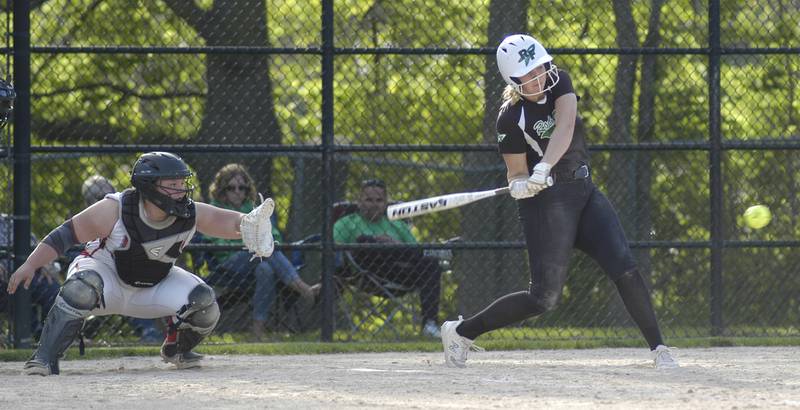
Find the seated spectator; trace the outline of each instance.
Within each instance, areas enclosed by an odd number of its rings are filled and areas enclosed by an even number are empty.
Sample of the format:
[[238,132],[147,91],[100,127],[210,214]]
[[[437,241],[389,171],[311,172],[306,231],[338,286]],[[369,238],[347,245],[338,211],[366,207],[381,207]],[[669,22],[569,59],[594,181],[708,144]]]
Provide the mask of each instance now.
[[93,175],[84,180],[81,188],[81,192],[84,199],[86,207],[87,207],[103,199],[107,194],[116,192],[116,190],[112,183],[105,177],[98,175]]
[[[421,249],[371,249],[352,252],[353,256],[360,266],[378,276],[403,285],[412,287],[418,291],[420,295],[423,316],[422,334],[432,337],[439,337],[438,314],[439,306],[441,269],[437,258],[424,256]],[[334,241],[338,243],[384,243],[397,244],[404,243],[413,244],[417,242],[405,221],[391,221],[386,217],[387,199],[387,188],[383,181],[372,179],[362,183],[357,212],[342,217],[334,224],[333,231]]]
[[[277,295],[276,289],[277,279],[297,292],[307,301],[313,302],[318,287],[312,288],[300,277],[296,269],[283,253],[277,250],[268,258],[250,260],[253,255],[243,249],[240,251],[221,251],[212,253],[214,258],[221,268],[212,274],[207,281],[210,286],[247,287],[254,276],[255,280],[255,288],[253,298],[253,317],[252,328],[253,336],[258,340],[262,339],[271,306]],[[211,204],[223,208],[248,213],[255,207],[257,195],[255,186],[252,178],[243,165],[235,163],[227,164],[217,172],[210,187]],[[213,244],[243,246],[241,240],[231,240],[211,238]],[[280,233],[273,224],[273,236],[276,243],[282,241]]]
[[[31,327],[34,339],[38,340],[41,333],[44,320],[53,304],[60,289],[60,283],[59,274],[60,268],[57,263],[51,263],[37,271],[29,289],[31,297]],[[0,248],[8,248],[8,253],[0,259],[0,311],[6,312],[11,301],[7,292],[7,288],[9,275],[13,272],[11,254],[13,250],[13,219],[8,215],[0,213]],[[31,238],[31,247],[35,248],[38,243],[37,239],[32,233]]]

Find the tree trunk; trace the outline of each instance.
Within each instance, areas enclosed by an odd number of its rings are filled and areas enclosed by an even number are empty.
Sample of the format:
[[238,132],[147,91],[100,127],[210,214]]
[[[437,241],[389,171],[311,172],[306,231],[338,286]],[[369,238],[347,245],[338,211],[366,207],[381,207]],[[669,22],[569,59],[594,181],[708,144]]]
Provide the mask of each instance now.
[[[468,316],[482,309],[490,302],[499,296],[523,288],[529,279],[525,252],[518,250],[471,250],[460,252],[455,261],[458,287],[457,296],[457,311]],[[462,237],[469,241],[518,241],[521,237],[515,201],[508,198],[479,202],[463,209]],[[487,44],[491,47],[496,46],[508,34],[526,32],[528,1],[520,0],[492,0],[489,6],[489,21],[487,33]],[[507,185],[503,161],[496,152],[473,152],[464,154],[463,161],[465,170],[464,187],[470,189],[497,187]],[[504,83],[498,73],[494,54],[486,57],[484,78],[485,90],[485,112],[483,120],[483,143],[496,143],[496,130],[495,125]],[[468,172],[474,169],[497,169],[492,171]]]
[[[618,55],[618,62],[615,78],[615,88],[613,97],[612,108],[608,121],[609,142],[624,143],[629,143],[634,141],[631,130],[631,118],[633,110],[633,101],[638,55]],[[634,163],[630,154],[624,151],[612,151],[610,159],[607,193],[616,207],[626,231],[630,234],[634,223],[634,211],[635,205],[631,195],[634,191],[635,185],[635,176]],[[617,34],[617,46],[623,48],[632,48],[640,46],[635,31],[630,27],[636,27],[631,8],[630,0],[615,0],[613,4]]]
[[[283,140],[274,107],[273,90],[269,69],[269,57],[262,54],[206,54],[206,81],[208,89],[201,127],[195,140],[199,144],[279,144]],[[208,46],[269,46],[266,7],[264,0],[214,0],[212,10],[205,12],[190,5],[182,4],[183,0],[173,0],[167,3],[199,32]],[[196,169],[201,186],[205,193],[211,179],[219,168],[230,161],[243,163],[254,177],[258,190],[266,195],[271,195],[271,158],[261,155],[245,155],[233,154],[214,155],[202,154],[192,155],[195,164],[204,164]]]
[[[631,118],[633,110],[633,101],[638,55],[618,55],[618,64],[616,70],[612,109],[608,121],[609,143],[631,143],[634,139],[631,132]],[[636,178],[635,161],[629,151],[612,151],[609,162],[606,192],[617,211],[625,231],[629,237],[635,232],[633,228],[636,224],[636,205],[635,200]],[[630,0],[614,0],[613,5],[615,20],[617,46],[621,48],[639,47],[636,31],[630,28],[636,27],[632,12]],[[609,309],[609,321],[611,325],[629,323],[628,315],[619,297],[613,298]]]
[[[652,176],[651,151],[639,151],[636,156],[636,189],[635,193],[636,227],[634,240],[652,240],[651,232],[653,228],[651,211],[653,206],[653,200],[651,195],[652,183]],[[642,63],[639,102],[639,122],[637,128],[638,142],[649,142],[654,140],[655,114],[655,98],[658,85],[657,78],[657,55],[644,55]],[[661,10],[664,0],[652,0],[651,5],[651,13],[648,24],[648,32],[644,47],[658,47],[660,43],[660,20]],[[652,271],[651,262],[651,255],[648,249],[637,253],[641,273],[648,280]]]

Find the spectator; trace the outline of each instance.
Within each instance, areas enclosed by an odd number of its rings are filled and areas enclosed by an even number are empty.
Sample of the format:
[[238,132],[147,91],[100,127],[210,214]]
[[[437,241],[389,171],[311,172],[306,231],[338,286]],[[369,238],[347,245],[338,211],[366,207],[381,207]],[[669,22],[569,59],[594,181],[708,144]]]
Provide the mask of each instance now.
[[[112,183],[105,177],[98,175],[93,175],[84,180],[82,185],[81,192],[87,208],[97,202],[105,198],[106,194],[114,194],[116,190]],[[156,324],[156,320],[128,317],[127,320],[136,333],[140,338],[140,342],[148,344],[158,343],[162,341],[163,333]],[[83,244],[69,249],[65,255],[68,259],[69,263],[83,250]]]
[[[246,251],[222,251],[213,253],[213,258],[221,267],[208,278],[208,283],[213,286],[234,287],[248,287],[251,282],[251,274],[255,276],[255,288],[253,298],[253,317],[252,328],[253,336],[258,340],[263,339],[265,326],[271,306],[277,295],[276,289],[277,279],[297,292],[307,301],[312,302],[320,287],[310,287],[299,275],[296,269],[283,253],[277,250],[268,258],[251,260],[252,255]],[[216,174],[210,187],[211,205],[246,213],[250,212],[256,204],[256,189],[252,178],[243,165],[235,163],[224,165]],[[242,246],[242,240],[212,238],[210,242],[220,245],[233,245]],[[280,233],[273,224],[272,233],[276,244],[282,240]]]
[[116,192],[115,188],[107,178],[99,175],[93,175],[84,180],[81,190],[82,195],[84,198],[86,207],[87,207],[103,199],[108,194]]
[[[418,291],[420,295],[423,316],[422,334],[432,337],[439,337],[440,333],[437,319],[439,307],[441,269],[437,258],[423,255],[422,250],[362,250],[352,254],[357,262],[364,268],[384,279],[412,287]],[[342,217],[334,225],[334,240],[338,243],[407,243],[412,244],[417,242],[406,222],[400,221],[390,221],[386,216],[387,198],[387,189],[384,181],[373,179],[362,182],[357,212]]]
[[[61,267],[56,263],[51,263],[37,270],[30,288],[31,302],[31,327],[34,338],[38,340],[45,317],[52,306],[60,288],[59,272]],[[11,256],[1,256],[0,261],[0,305],[0,311],[8,311],[8,306],[10,299],[6,290],[9,274],[13,272]],[[13,219],[8,215],[0,213],[0,248],[8,248],[7,255],[11,255],[13,248]],[[35,247],[38,243],[38,239],[32,234],[31,239],[31,248]]]

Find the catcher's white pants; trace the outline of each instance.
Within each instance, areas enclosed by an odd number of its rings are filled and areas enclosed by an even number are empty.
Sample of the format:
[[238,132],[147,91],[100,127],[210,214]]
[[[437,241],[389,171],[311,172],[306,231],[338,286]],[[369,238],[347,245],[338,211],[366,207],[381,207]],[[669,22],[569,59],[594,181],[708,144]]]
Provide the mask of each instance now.
[[103,292],[104,305],[89,312],[98,316],[116,314],[145,319],[151,319],[175,315],[178,310],[188,302],[188,294],[199,284],[204,282],[199,277],[174,265],[167,276],[155,286],[147,288],[133,287],[123,282],[117,274],[113,259],[108,251],[100,250],[90,257],[82,255],[78,256],[70,265],[67,277],[79,271],[86,270],[94,270],[100,275],[104,283]]

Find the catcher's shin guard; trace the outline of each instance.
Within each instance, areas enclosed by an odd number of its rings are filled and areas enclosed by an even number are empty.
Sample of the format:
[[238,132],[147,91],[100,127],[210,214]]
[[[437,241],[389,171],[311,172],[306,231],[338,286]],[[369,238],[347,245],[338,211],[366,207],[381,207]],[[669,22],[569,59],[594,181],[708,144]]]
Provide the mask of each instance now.
[[190,293],[188,297],[188,304],[183,306],[177,313],[176,319],[170,318],[167,336],[161,348],[161,355],[164,361],[175,364],[179,369],[197,367],[203,356],[190,351],[195,347],[207,336],[211,334],[219,319],[220,313],[213,289],[205,284],[198,284]]
[[74,274],[63,285],[47,317],[40,339],[39,346],[25,365],[25,373],[33,375],[55,375],[60,373],[58,361],[82,328],[84,320],[92,309],[99,306],[102,300],[103,281],[99,274],[93,271],[82,271]]

